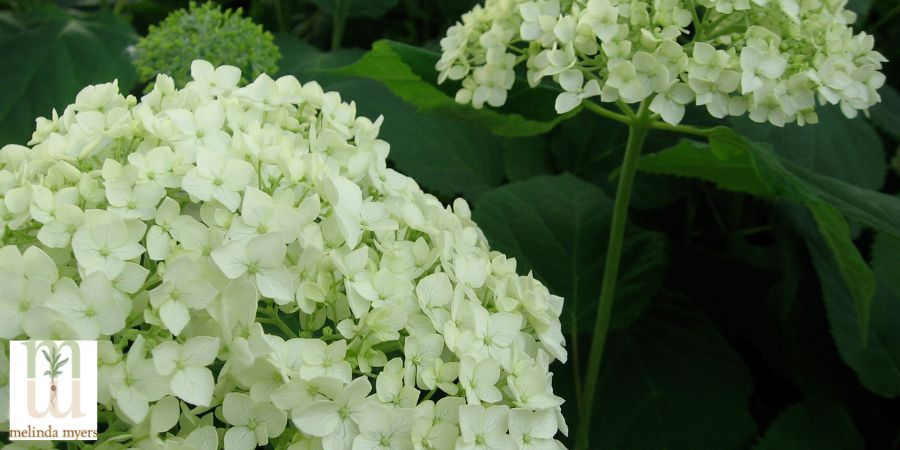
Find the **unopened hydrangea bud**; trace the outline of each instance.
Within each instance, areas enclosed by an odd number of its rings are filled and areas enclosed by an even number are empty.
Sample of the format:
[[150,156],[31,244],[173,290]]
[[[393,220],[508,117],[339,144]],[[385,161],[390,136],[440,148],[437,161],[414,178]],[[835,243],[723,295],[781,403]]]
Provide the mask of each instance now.
[[271,34],[248,18],[242,17],[241,10],[223,10],[213,2],[206,2],[199,6],[191,1],[188,8],[175,11],[159,24],[150,28],[148,34],[139,41],[135,49],[134,60],[140,79],[151,82],[158,74],[169,74],[180,87],[190,80],[188,67],[195,80],[201,81],[206,76],[195,74],[190,62],[200,58],[217,66],[225,64],[239,68],[240,81],[246,82],[265,72],[272,73],[276,71],[280,54]]

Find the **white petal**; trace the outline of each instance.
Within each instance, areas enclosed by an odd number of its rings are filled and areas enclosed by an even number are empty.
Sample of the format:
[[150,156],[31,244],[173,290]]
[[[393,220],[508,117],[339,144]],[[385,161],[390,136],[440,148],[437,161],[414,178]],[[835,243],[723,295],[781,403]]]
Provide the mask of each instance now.
[[568,112],[578,107],[581,103],[581,99],[579,95],[575,93],[569,92],[563,92],[558,95],[555,102],[555,109],[558,114],[563,114]]
[[574,92],[576,93],[581,91],[584,83],[584,77],[582,71],[575,69],[570,69],[563,72],[559,75],[559,83],[564,90],[568,92]]
[[339,425],[341,420],[338,414],[339,405],[334,402],[328,401],[317,401],[301,412],[292,417],[294,424],[303,432],[312,436],[322,437],[330,435]]
[[226,395],[223,404],[223,414],[226,421],[232,425],[245,425],[254,419],[255,413],[256,403],[252,398],[245,394],[232,392]]
[[185,438],[184,443],[197,450],[216,450],[218,447],[218,435],[214,426],[204,426],[193,431]]
[[206,366],[212,363],[215,359],[218,353],[220,341],[218,337],[202,336],[198,336],[188,340],[183,346],[183,360],[185,364],[195,366]]
[[176,336],[180,334],[184,327],[189,323],[190,315],[187,307],[178,301],[171,300],[163,303],[159,311],[159,316],[164,325]]
[[242,427],[232,427],[227,430],[224,437],[224,450],[251,450],[257,447],[257,441],[253,432],[246,427],[240,426]]
[[171,389],[178,397],[187,402],[199,406],[209,406],[211,402],[214,383],[212,373],[207,368],[189,366],[175,373],[171,381]]
[[191,62],[191,75],[194,80],[206,80],[210,79],[213,75],[215,70],[213,66],[210,62],[204,60],[198,59]]
[[168,431],[177,424],[180,412],[178,400],[174,397],[166,397],[155,404],[151,416],[150,429],[152,433],[160,433]]
[[170,249],[170,239],[168,234],[162,230],[162,228],[156,225],[152,225],[148,231],[146,238],[148,255],[152,260],[159,261],[166,259]]

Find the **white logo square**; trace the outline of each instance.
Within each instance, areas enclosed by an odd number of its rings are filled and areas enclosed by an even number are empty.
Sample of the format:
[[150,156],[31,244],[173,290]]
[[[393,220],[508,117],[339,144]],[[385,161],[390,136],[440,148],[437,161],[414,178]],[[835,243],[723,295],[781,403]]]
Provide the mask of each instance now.
[[97,440],[97,341],[10,341],[10,376],[9,380],[10,394],[10,440]]

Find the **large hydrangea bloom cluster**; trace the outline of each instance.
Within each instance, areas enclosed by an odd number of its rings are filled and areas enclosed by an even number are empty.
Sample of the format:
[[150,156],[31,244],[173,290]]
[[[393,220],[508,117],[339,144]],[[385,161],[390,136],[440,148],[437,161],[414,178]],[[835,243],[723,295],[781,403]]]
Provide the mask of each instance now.
[[437,65],[440,80],[463,80],[456,100],[477,107],[503,105],[516,77],[515,65],[526,62],[528,83],[533,86],[550,77],[564,90],[556,100],[557,113],[569,112],[587,98],[596,97],[603,101],[633,103],[650,98],[649,109],[673,125],[681,122],[686,105],[693,102],[706,107],[711,115],[718,118],[748,114],[752,120],[776,125],[816,123],[815,101],[838,105],[849,118],[880,101],[877,91],[886,80],[879,71],[885,58],[873,49],[873,38],[865,33],[855,34],[850,26],[856,16],[845,8],[845,0],[488,0],[451,27],[441,42],[443,54]]
[[169,76],[159,75],[152,90],[140,100],[120,95],[116,83],[86,87],[63,114],[40,120],[29,147],[8,144],[0,152],[0,339],[97,339],[100,343],[100,404],[105,448],[250,450],[265,444],[294,449],[342,449],[558,448],[557,432],[567,432],[551,382],[550,362],[567,359],[559,321],[562,301],[531,277],[516,274],[516,261],[490,249],[463,199],[447,208],[413,181],[385,166],[389,145],[377,138],[380,122],[356,116],[355,105],[311,82],[304,84],[289,76],[275,80],[265,75],[240,88],[238,68],[194,61],[191,81],[180,91]]

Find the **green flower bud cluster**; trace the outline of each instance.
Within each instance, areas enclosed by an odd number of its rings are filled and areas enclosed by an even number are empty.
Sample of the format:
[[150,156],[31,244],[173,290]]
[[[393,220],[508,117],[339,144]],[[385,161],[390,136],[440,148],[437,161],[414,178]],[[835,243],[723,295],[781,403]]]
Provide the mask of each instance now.
[[247,82],[263,73],[273,73],[277,71],[277,63],[280,58],[278,47],[274,44],[272,35],[250,19],[242,17],[240,7],[236,10],[223,9],[210,1],[198,6],[192,2],[187,9],[176,10],[157,26],[151,26],[148,35],[140,40],[135,49],[135,62],[140,79],[150,81],[158,74],[163,73],[172,76],[180,87],[189,80],[188,68],[194,59],[204,59],[216,65],[228,64],[240,68],[243,75],[241,81]]

